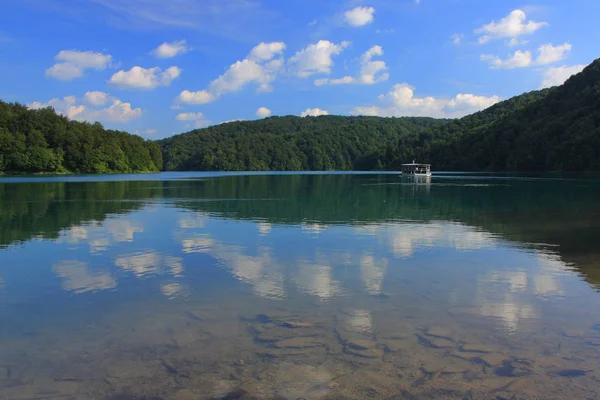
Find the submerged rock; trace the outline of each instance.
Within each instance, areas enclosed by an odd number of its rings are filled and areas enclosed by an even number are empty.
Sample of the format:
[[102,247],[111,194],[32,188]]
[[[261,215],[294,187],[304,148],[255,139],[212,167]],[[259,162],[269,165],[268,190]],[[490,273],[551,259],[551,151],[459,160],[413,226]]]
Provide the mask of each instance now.
[[377,358],[381,358],[383,354],[382,350],[376,348],[362,349],[363,350],[350,347],[345,347],[344,352],[351,355],[364,358],[370,358],[374,359]]
[[494,347],[489,345],[479,344],[465,344],[460,347],[460,350],[464,352],[485,353],[492,353],[498,350]]
[[275,348],[306,348],[323,346],[323,343],[312,338],[308,337],[296,337],[292,338],[281,340],[274,343]]
[[455,347],[455,343],[445,338],[437,337],[431,337],[419,336],[420,342],[430,347],[440,349],[448,349],[453,348]]
[[481,363],[482,363],[488,367],[495,367],[501,365],[505,361],[507,357],[501,354],[495,353],[491,353],[487,354],[484,354],[479,356],[475,358],[475,360]]
[[277,324],[288,328],[303,328],[312,327],[315,325],[309,322],[293,320],[284,320],[282,321],[276,321]]
[[501,366],[495,369],[495,373],[500,376],[509,377],[520,377],[532,375],[534,374],[534,364],[532,361],[525,359],[514,359],[512,360],[505,360]]
[[454,334],[450,329],[442,327],[430,327],[425,333],[425,335],[432,337],[446,339],[446,340],[455,341]]
[[553,374],[556,375],[563,377],[581,377],[586,375],[588,371],[583,370],[579,369],[563,369],[555,371],[554,370]]
[[386,351],[391,352],[397,352],[410,346],[406,341],[398,340],[386,340],[381,342],[381,344],[385,347]]
[[371,349],[376,347],[377,343],[373,341],[369,340],[359,339],[346,339],[346,345],[352,348],[359,350],[366,350]]

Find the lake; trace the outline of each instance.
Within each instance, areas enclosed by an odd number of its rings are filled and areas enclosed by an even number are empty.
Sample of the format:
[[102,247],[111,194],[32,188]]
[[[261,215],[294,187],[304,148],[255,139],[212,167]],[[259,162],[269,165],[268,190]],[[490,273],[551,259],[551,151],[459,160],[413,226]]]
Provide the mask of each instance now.
[[600,399],[600,178],[451,174],[416,180],[392,174],[270,174],[168,173],[141,175],[0,178],[0,399],[192,400],[201,399]]

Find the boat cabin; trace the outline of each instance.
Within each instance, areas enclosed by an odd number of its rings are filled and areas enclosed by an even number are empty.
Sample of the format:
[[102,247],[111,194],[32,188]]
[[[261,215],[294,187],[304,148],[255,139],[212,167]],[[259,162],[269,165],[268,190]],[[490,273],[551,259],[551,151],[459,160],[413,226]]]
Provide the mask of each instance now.
[[413,162],[414,163],[406,164],[402,164],[401,169],[402,174],[411,175],[424,175],[431,176],[431,164],[421,164]]

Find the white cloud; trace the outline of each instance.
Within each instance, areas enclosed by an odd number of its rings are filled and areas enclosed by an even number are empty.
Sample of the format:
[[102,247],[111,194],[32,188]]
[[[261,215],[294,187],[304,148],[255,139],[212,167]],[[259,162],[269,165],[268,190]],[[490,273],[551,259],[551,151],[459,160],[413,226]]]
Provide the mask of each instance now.
[[344,15],[347,23],[354,27],[358,27],[366,25],[372,23],[374,20],[375,7],[362,7],[360,6],[348,11]]
[[566,43],[556,46],[549,44],[543,45],[538,48],[538,56],[534,59],[531,52],[518,50],[506,59],[501,59],[500,57],[492,55],[482,55],[480,60],[489,62],[492,69],[505,69],[524,68],[537,65],[548,65],[563,60],[572,49],[572,45],[570,43]]
[[537,65],[545,65],[555,63],[564,59],[571,50],[573,46],[569,43],[565,43],[556,47],[551,44],[542,45],[539,49],[539,54],[536,60]]
[[199,112],[195,113],[191,112],[187,113],[182,113],[178,114],[175,118],[177,120],[183,121],[198,120],[205,118],[204,117],[203,113]]
[[178,103],[190,104],[206,104],[215,101],[215,96],[209,92],[205,90],[201,90],[196,92],[192,92],[187,90],[183,90],[180,94],[177,99]]
[[554,86],[562,85],[567,79],[583,70],[586,66],[581,64],[582,65],[567,66],[563,66],[550,68],[543,73],[543,79],[540,88],[546,88]]
[[506,17],[497,22],[493,21],[475,30],[475,33],[479,35],[478,41],[480,44],[487,43],[494,39],[505,38],[511,39],[510,44],[515,44],[520,36],[529,35],[544,27],[548,26],[548,22],[543,22],[527,21],[526,13],[521,10],[517,9],[513,11]]
[[61,50],[55,57],[55,61],[61,61],[46,70],[46,76],[61,80],[67,81],[82,77],[87,69],[103,70],[111,65],[112,59],[111,55],[88,51],[83,52],[74,50]]
[[329,111],[323,110],[319,108],[307,108],[306,110],[301,113],[301,117],[305,117],[309,116],[316,117],[316,116],[329,115]]
[[276,76],[282,68],[284,63],[281,55],[285,49],[285,43],[281,42],[266,43],[262,42],[253,48],[246,58],[231,65],[226,72],[211,82],[208,89],[192,92],[188,90],[183,90],[176,99],[176,102],[187,104],[204,104],[212,102],[224,94],[239,91],[249,84],[253,83],[258,85],[258,91],[268,91],[272,90],[271,83],[275,80]]
[[181,41],[176,41],[169,43],[165,42],[160,45],[155,49],[151,51],[151,54],[158,58],[171,58],[176,56],[180,54],[183,54],[189,51],[189,48],[185,40],[179,40]]
[[262,42],[253,48],[248,57],[250,59],[254,60],[267,61],[273,59],[277,55],[281,54],[285,50],[286,46],[284,42],[276,42],[268,43]]
[[289,61],[293,72],[300,77],[305,78],[318,73],[330,74],[334,64],[333,60],[333,56],[338,55],[347,47],[351,44],[345,40],[338,45],[327,40],[320,40],[319,42],[310,45],[296,53]]
[[206,127],[211,125],[211,121],[206,119],[203,113],[199,112],[196,113],[192,112],[186,113],[180,113],[176,115],[175,119],[181,121],[194,121],[193,125],[186,124],[184,128],[188,129],[192,128],[198,129]]
[[533,58],[531,52],[527,51],[524,52],[520,50],[518,50],[508,58],[504,60],[499,57],[492,55],[483,55],[479,58],[485,62],[485,61],[489,62],[492,69],[506,69],[523,68],[531,66],[533,62]]
[[488,97],[484,96],[479,96],[471,94],[457,94],[446,106],[446,111],[457,113],[466,113],[465,115],[470,113],[488,108],[502,100],[499,96],[492,96]]
[[462,39],[464,38],[464,34],[454,33],[451,37],[453,44],[457,45],[461,44]]
[[256,114],[258,117],[263,118],[269,117],[272,113],[271,110],[265,107],[261,107],[257,110]]
[[[87,92],[83,100],[90,104],[91,107],[83,104],[74,96],[67,96],[62,99],[56,98],[52,99],[46,103],[34,102],[28,105],[29,108],[34,109],[49,107],[53,107],[57,113],[64,115],[73,120],[95,122],[93,121],[110,122],[127,122],[141,117],[143,113],[142,108],[132,108],[131,104],[120,100],[107,94],[105,103],[99,104],[94,104],[89,100],[92,98],[98,99],[102,95],[88,95],[88,93],[102,93],[100,92]],[[104,105],[108,102],[111,104],[103,108],[93,107]]]
[[103,105],[107,103],[109,99],[109,95],[107,93],[96,91],[90,91],[85,93],[84,98],[87,103],[98,106]]
[[139,89],[153,89],[159,86],[169,86],[173,81],[179,77],[181,73],[181,69],[175,66],[173,66],[163,71],[161,68],[157,67],[147,69],[137,66],[136,66],[129,70],[130,71],[121,70],[116,73],[110,78],[109,83],[113,84],[120,87]]
[[415,96],[413,87],[407,84],[397,84],[388,93],[378,97],[387,106],[383,107],[376,106],[362,107],[355,107],[352,114],[389,117],[396,116],[425,116],[441,118],[449,118],[460,117],[486,108],[502,100],[497,96],[488,97],[469,94],[459,94],[452,99],[435,98],[431,96],[420,98]]
[[356,78],[350,76],[346,76],[336,79],[323,78],[315,80],[315,85],[320,86],[328,84],[332,85],[349,84],[373,84],[387,80],[390,77],[388,73],[384,72],[387,68],[385,61],[378,60],[374,61],[371,59],[375,56],[383,56],[383,50],[381,46],[376,45],[371,48],[362,55],[360,61],[360,76]]
[[374,56],[383,56],[383,50],[381,46],[374,46],[362,55],[361,60],[361,72],[360,81],[365,84],[373,84],[377,82],[385,81],[389,78],[389,74],[385,73],[381,73],[378,77],[379,73],[387,69],[386,63],[383,61],[371,61]]

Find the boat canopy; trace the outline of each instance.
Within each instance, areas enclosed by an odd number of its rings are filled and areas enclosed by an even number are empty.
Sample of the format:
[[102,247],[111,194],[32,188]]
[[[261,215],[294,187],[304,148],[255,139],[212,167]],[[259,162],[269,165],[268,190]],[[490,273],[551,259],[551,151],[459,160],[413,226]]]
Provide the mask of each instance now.
[[430,174],[431,166],[430,164],[424,164],[416,163],[413,161],[412,163],[406,164],[402,164],[401,168],[403,173],[414,174]]

